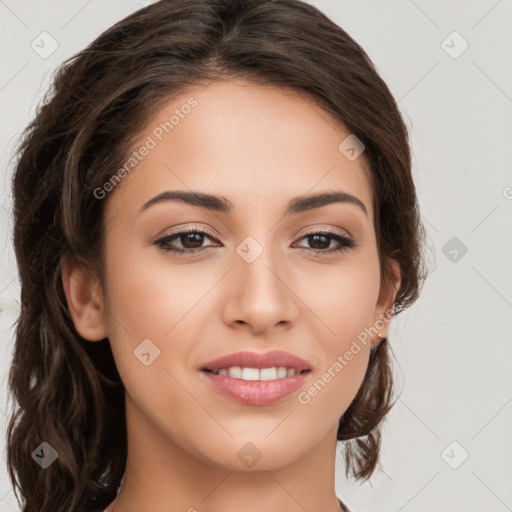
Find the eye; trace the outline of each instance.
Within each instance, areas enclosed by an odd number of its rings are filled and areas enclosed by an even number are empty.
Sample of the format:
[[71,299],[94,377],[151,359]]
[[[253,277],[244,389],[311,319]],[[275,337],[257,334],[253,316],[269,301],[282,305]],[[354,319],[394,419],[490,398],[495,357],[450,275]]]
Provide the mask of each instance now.
[[[216,240],[213,236],[203,231],[201,231],[194,227],[190,227],[157,240],[153,243],[159,246],[165,251],[170,251],[178,254],[182,254],[186,253],[191,254],[204,251],[212,248],[212,246],[206,247],[201,247],[205,237]],[[182,245],[184,249],[177,248],[170,245],[174,240],[178,240]]]
[[[215,237],[207,232],[199,230],[194,227],[190,227],[164,237],[152,242],[163,250],[172,252],[176,254],[194,254],[213,249],[215,246],[202,247],[205,237],[220,243]],[[314,252],[318,255],[324,255],[348,251],[353,248],[357,247],[356,242],[350,237],[335,231],[324,231],[314,232],[303,236],[298,240],[305,240],[314,246],[313,248],[299,247],[301,251]],[[333,240],[337,243],[338,247],[329,249]],[[175,241],[179,242],[183,248],[173,247]]]
[[[314,232],[303,236],[300,240],[304,240],[316,247],[311,249],[305,248],[301,248],[303,250],[316,252],[317,255],[324,255],[348,251],[358,246],[352,238],[347,235],[342,234],[337,231],[326,230],[328,231]],[[339,245],[333,249],[327,250],[333,240]]]

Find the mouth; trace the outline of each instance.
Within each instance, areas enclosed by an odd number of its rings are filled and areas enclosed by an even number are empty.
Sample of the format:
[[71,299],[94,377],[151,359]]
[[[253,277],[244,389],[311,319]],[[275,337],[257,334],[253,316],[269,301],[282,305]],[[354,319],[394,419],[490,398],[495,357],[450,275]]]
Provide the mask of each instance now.
[[216,375],[228,376],[232,378],[240,379],[246,381],[268,381],[281,379],[291,377],[295,375],[300,375],[311,372],[310,368],[298,371],[294,368],[281,367],[257,368],[233,366],[232,367],[215,370],[203,369],[202,371]]
[[[290,353],[282,351],[276,350],[262,353],[247,351],[238,352],[223,356],[204,364],[200,370],[215,372],[237,378],[244,378],[244,380],[260,380],[255,378],[257,369],[263,376],[263,380],[271,380],[277,378],[282,378],[301,373],[306,370],[313,370],[312,365],[307,361]],[[242,369],[241,376],[238,369]]]
[[291,354],[279,351],[266,352],[268,353],[240,352],[222,357],[208,363],[201,368],[201,374],[216,391],[226,397],[246,405],[267,405],[275,403],[289,396],[305,384],[312,372],[312,366],[307,361]]

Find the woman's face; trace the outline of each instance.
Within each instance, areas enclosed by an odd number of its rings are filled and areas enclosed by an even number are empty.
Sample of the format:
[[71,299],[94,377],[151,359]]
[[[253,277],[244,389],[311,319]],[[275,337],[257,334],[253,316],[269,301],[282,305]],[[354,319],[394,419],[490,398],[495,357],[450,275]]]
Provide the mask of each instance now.
[[[126,392],[127,419],[130,436],[144,436],[143,444],[158,442],[219,466],[238,470],[251,467],[268,470],[289,464],[324,441],[332,445],[340,419],[361,386],[368,362],[370,347],[380,341],[374,330],[363,343],[365,329],[371,328],[392,303],[380,299],[380,271],[373,220],[372,191],[360,156],[341,145],[350,134],[319,107],[284,90],[236,81],[229,81],[191,90],[167,105],[148,124],[126,176],[105,198],[106,258],[106,308],[104,324]],[[240,380],[236,369],[228,370],[228,376],[204,372],[209,362],[223,356],[245,351],[260,354],[280,350],[304,360],[311,371],[277,380],[278,372],[245,370],[244,379],[270,378],[270,381]],[[177,191],[219,197],[215,201],[151,200],[166,192]],[[338,191],[357,199],[317,204],[295,198]],[[258,363],[247,359],[246,368],[292,367],[294,362],[272,358]],[[240,365],[235,360],[222,363],[212,370]],[[187,228],[192,234],[169,237]],[[221,206],[224,200],[230,202],[230,209]],[[181,254],[168,249],[194,251]]]

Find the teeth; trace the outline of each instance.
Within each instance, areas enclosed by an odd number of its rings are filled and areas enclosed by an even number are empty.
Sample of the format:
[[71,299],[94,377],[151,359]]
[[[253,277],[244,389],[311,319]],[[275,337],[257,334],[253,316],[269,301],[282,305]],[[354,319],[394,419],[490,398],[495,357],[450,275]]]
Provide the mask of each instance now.
[[233,378],[236,378],[248,381],[265,381],[278,379],[293,376],[296,374],[295,369],[283,367],[274,367],[258,369],[257,368],[241,367],[236,366],[217,370],[219,371],[212,372],[219,375],[227,375]]
[[228,375],[233,378],[242,378],[242,368],[240,367],[230,367],[228,370]]
[[264,368],[259,370],[259,379],[262,380],[272,380],[282,377],[279,375],[279,371],[275,368],[277,367],[273,367],[271,368]]
[[[277,370],[277,378],[283,378],[287,376],[287,369],[284,367],[279,367]],[[295,370],[293,369],[289,369],[292,370],[295,374]]]
[[255,380],[259,380],[260,376],[260,372],[259,369],[249,368],[243,368],[242,371],[241,376],[242,380],[250,380],[254,381]]

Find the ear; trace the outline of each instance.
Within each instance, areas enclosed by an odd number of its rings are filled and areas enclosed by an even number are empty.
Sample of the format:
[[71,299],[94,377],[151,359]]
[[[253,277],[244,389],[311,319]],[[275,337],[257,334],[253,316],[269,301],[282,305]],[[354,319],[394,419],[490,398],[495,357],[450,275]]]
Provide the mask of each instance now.
[[69,311],[76,329],[79,334],[84,338],[90,341],[98,341],[107,337],[107,331],[103,313],[105,308],[102,301],[101,290],[97,278],[94,276],[78,263],[75,258],[68,254],[64,254],[60,259],[62,280],[63,286],[67,301]]
[[397,261],[389,259],[388,262],[391,278],[391,282],[385,290],[382,286],[378,302],[374,314],[372,326],[376,332],[372,339],[371,346],[373,348],[380,344],[383,338],[387,337],[390,323],[393,305],[401,282],[401,272],[400,267]]

